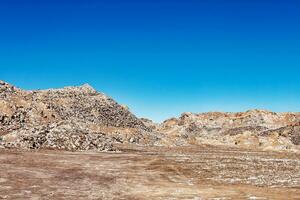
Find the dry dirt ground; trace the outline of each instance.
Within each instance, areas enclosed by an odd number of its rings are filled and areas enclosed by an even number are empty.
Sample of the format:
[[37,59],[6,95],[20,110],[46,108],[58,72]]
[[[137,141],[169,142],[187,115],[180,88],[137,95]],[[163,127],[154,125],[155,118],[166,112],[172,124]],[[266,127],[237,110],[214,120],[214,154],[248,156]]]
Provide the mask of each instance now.
[[32,152],[0,150],[0,199],[106,199],[160,199],[164,200],[171,199],[191,199],[195,200],[208,199],[300,199],[300,154],[251,151],[203,146],[196,147],[174,148],[143,148],[135,147],[125,148],[119,153],[107,153],[44,151]]

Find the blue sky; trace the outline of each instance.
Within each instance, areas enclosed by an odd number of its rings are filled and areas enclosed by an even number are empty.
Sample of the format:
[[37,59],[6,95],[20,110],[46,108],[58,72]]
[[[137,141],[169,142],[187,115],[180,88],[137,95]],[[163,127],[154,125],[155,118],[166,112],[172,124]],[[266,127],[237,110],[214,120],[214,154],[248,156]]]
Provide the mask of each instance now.
[[51,88],[88,83],[122,103],[128,105],[137,116],[151,118],[157,122],[173,116],[177,116],[186,111],[198,112],[215,111],[242,111],[255,108],[277,111],[300,111],[300,1],[254,0],[165,0],[160,1],[114,0],[101,1],[57,0],[0,0],[0,78],[24,89],[38,89]]

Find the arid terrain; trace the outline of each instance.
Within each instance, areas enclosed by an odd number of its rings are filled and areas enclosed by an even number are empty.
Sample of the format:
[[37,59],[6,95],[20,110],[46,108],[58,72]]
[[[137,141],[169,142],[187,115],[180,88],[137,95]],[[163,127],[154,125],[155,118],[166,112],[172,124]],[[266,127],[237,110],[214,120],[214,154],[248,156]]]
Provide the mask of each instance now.
[[117,153],[108,153],[49,151],[28,152],[20,151],[0,151],[1,170],[0,175],[0,199],[6,199],[129,199],[193,199],[247,199],[251,200],[258,199],[300,199],[300,156],[292,153],[280,153],[242,150],[204,146],[197,147],[151,148],[131,147]]
[[150,120],[136,117],[127,106],[119,104],[108,96],[97,91],[88,85],[58,89],[26,91],[0,80],[0,199],[194,199],[300,199],[300,113],[294,112],[279,113],[263,110],[252,110],[237,113],[223,112],[195,113],[184,113],[178,118],[168,119],[161,123],[155,123]]

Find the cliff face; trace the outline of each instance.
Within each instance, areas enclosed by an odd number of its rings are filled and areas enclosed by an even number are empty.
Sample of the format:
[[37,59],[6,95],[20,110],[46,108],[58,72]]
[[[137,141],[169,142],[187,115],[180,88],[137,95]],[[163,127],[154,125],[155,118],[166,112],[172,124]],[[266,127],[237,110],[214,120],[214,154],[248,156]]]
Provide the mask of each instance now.
[[125,107],[120,105],[108,96],[98,92],[88,85],[84,85],[79,87],[68,87],[61,89],[55,89],[31,91],[24,91],[2,81],[0,83],[0,133],[3,146],[10,147],[19,147],[32,149],[45,148],[55,148],[71,150],[87,150],[91,149],[102,150],[113,150],[113,144],[128,142],[130,143],[151,142],[151,129],[146,127],[142,121],[135,116]]
[[165,142],[169,144],[178,145],[199,144],[228,145],[240,147],[281,150],[292,149],[299,150],[299,143],[300,133],[299,129],[300,113],[278,113],[261,110],[251,110],[246,112],[232,113],[228,113],[214,112],[197,114],[189,113],[184,113],[178,118],[174,118],[167,120],[160,125],[157,130],[164,133],[166,138]]

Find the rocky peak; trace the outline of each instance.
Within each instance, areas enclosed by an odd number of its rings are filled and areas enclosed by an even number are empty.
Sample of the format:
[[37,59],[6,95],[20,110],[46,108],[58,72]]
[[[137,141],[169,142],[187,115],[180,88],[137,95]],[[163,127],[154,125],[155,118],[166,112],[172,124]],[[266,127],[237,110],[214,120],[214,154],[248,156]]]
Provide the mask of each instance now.
[[[4,135],[7,140],[13,135],[19,139],[12,142],[17,145],[28,143],[26,138],[24,139],[23,135],[28,133],[35,146],[37,138],[44,137],[44,132],[58,138],[62,136],[66,137],[66,143],[70,138],[73,134],[82,135],[80,138],[86,135],[92,136],[87,140],[92,140],[94,134],[99,135],[96,142],[100,142],[98,148],[102,145],[101,141],[105,142],[109,140],[113,142],[113,138],[107,134],[113,134],[112,131],[125,130],[118,135],[118,141],[127,141],[127,139],[133,142],[141,141],[148,134],[151,132],[150,128],[146,127],[143,122],[130,112],[128,108],[119,104],[111,98],[103,94],[98,92],[88,84],[75,87],[65,87],[61,89],[54,89],[27,91],[20,90],[21,92],[13,86],[1,81],[0,88],[0,135]],[[44,146],[44,138],[40,138],[38,146]],[[58,143],[51,140],[49,147]],[[59,127],[56,129],[47,129],[52,126]],[[36,127],[42,127],[37,132]],[[12,92],[15,95],[7,95]],[[53,133],[48,130],[55,130]],[[89,141],[92,145],[94,141]],[[61,123],[65,125],[61,127]],[[130,136],[134,133],[134,137]]]
[[56,96],[60,97],[65,96],[70,96],[87,95],[93,95],[100,94],[104,95],[102,93],[98,93],[95,89],[88,84],[83,84],[85,85],[70,87],[66,87],[58,89],[51,89],[32,91],[34,93],[39,93],[43,94]]
[[96,93],[98,92],[90,85],[86,83],[80,86],[74,87],[68,87],[64,89],[77,91],[79,92],[91,94]]
[[0,99],[4,99],[5,98],[9,99],[13,96],[14,96],[24,93],[24,91],[6,82],[0,80]]

